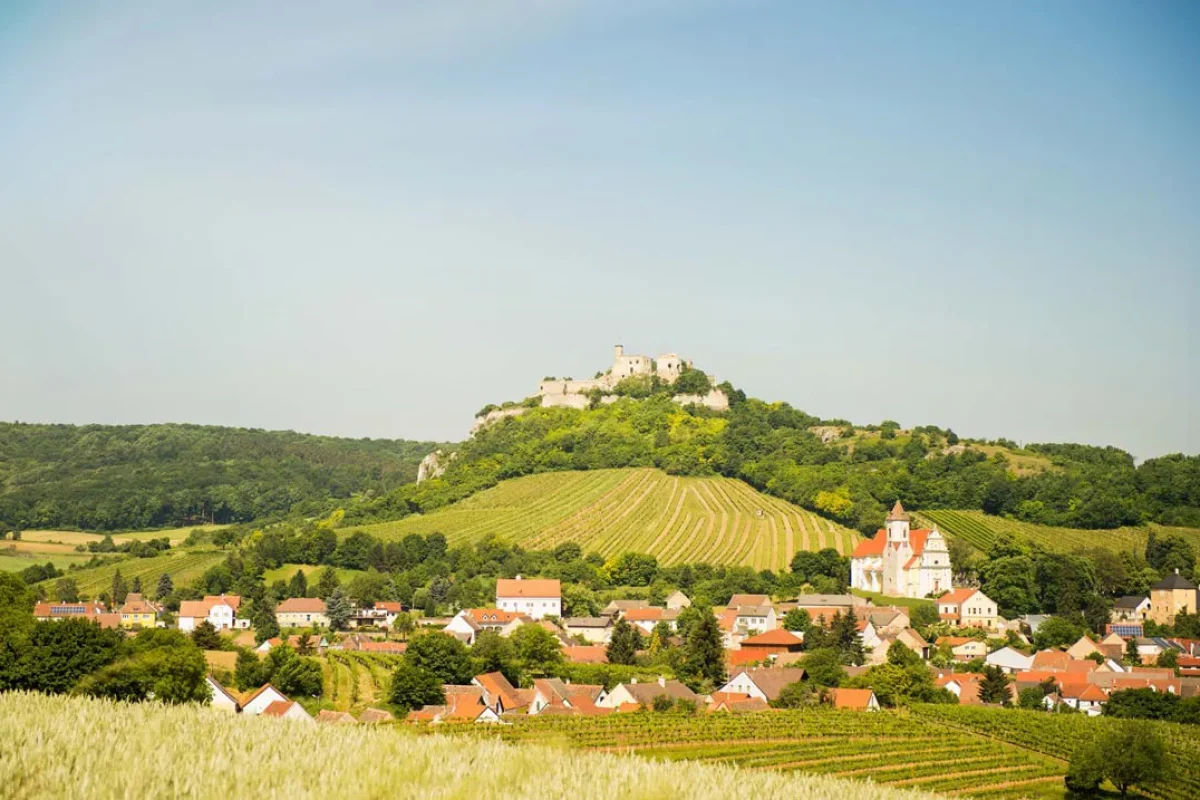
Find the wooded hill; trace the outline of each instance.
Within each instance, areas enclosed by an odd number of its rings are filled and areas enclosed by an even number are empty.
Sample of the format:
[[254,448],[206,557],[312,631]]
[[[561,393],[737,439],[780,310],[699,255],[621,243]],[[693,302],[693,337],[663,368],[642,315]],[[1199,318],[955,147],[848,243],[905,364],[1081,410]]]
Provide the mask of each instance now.
[[253,520],[279,512],[318,513],[335,501],[386,493],[415,479],[419,460],[439,444],[431,442],[334,438],[278,431],[179,424],[115,426],[0,423],[0,529],[75,528],[90,530],[131,530],[208,522],[227,523]]
[[873,533],[882,523],[886,508],[898,498],[913,509],[975,509],[1032,523],[1090,529],[1104,529],[1149,522],[1200,527],[1200,456],[1169,455],[1136,465],[1132,456],[1116,448],[1069,444],[1032,444],[1021,448],[1006,439],[990,442],[961,439],[952,431],[929,425],[905,430],[893,421],[861,428],[842,420],[821,420],[783,403],[764,403],[723,384],[732,402],[729,412],[716,412],[697,406],[679,407],[664,392],[585,409],[539,408],[488,425],[458,447],[458,454],[440,479],[401,488],[384,497],[348,509],[347,522],[385,521],[440,508],[510,478],[542,472],[652,466],[676,476],[721,476],[743,480],[758,489],[814,511],[865,533]]

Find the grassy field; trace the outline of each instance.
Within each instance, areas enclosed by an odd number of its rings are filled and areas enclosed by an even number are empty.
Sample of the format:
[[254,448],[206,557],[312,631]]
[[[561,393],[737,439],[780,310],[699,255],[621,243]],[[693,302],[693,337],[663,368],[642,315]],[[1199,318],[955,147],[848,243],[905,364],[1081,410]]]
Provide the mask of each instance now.
[[498,737],[507,741],[530,743],[556,742],[585,749],[637,754],[667,761],[683,760],[734,765],[747,769],[805,773],[871,781],[874,785],[862,795],[876,797],[880,784],[987,798],[1062,798],[1065,760],[929,719],[916,719],[896,711],[870,714],[819,710],[734,715],[716,714],[686,717],[670,714],[624,714],[598,718],[532,717],[517,720],[514,725],[484,729],[479,725],[463,732],[475,737]]
[[384,539],[396,539],[411,533],[441,532],[455,545],[493,535],[535,550],[570,541],[610,557],[625,551],[649,552],[665,564],[700,561],[776,569],[786,569],[795,551],[831,547],[848,554],[860,538],[857,533],[801,508],[757,492],[745,483],[725,478],[672,477],[654,468],[541,473],[508,481],[432,514],[360,528]]
[[21,532],[21,541],[34,542],[59,543],[72,546],[101,541],[105,535],[111,535],[115,544],[138,540],[146,540],[167,537],[173,546],[184,541],[194,529],[211,533],[227,526],[219,525],[201,525],[151,531],[134,531],[114,532],[110,534],[91,532],[52,530],[30,530]]
[[1172,534],[1181,536],[1191,542],[1194,548],[1200,551],[1200,529],[1159,526],[1153,524],[1140,527],[1126,527],[1108,530],[1093,530],[1062,528],[1032,524],[984,514],[979,511],[941,511],[920,511],[918,515],[928,523],[936,523],[940,530],[952,537],[962,540],[978,550],[986,552],[998,534],[1007,533],[1019,540],[1038,544],[1049,550],[1070,552],[1083,548],[1102,548],[1117,552],[1135,550],[1143,552],[1150,531],[1154,531],[1160,535]]
[[114,561],[101,566],[71,572],[68,576],[75,579],[81,594],[93,597],[111,587],[113,575],[118,568],[128,584],[136,577],[140,579],[144,590],[148,592],[154,589],[160,576],[166,572],[177,586],[200,577],[207,569],[220,563],[225,559],[227,553],[211,548],[172,549],[163,555],[150,558],[127,558]]
[[66,570],[71,565],[87,562],[89,556],[49,554],[40,554],[23,552],[14,554],[3,548],[0,548],[0,572],[18,572],[35,565],[43,565],[48,562],[53,563],[55,567]]
[[[864,785],[821,776],[787,775],[739,770],[720,765],[673,764],[602,753],[575,753],[563,759],[561,750],[542,747],[511,747],[500,743],[441,736],[415,736],[401,726],[322,726],[277,719],[232,714],[194,706],[166,707],[154,703],[122,704],[74,697],[0,693],[0,782],[6,798],[181,798],[250,797],[296,800],[341,797],[518,800],[566,796],[578,800],[614,800],[618,798],[701,800],[748,797],[760,800],[853,800],[864,796]],[[933,800],[933,794],[872,786],[868,794],[877,800]],[[87,746],[80,746],[81,732],[87,733]]]
[[[279,568],[264,571],[264,580],[269,585],[275,581],[280,580],[289,581],[298,570],[304,573],[310,582],[317,579],[317,574],[327,567],[303,564],[283,564]],[[360,570],[335,568],[340,581],[344,584],[355,577],[366,573]]]

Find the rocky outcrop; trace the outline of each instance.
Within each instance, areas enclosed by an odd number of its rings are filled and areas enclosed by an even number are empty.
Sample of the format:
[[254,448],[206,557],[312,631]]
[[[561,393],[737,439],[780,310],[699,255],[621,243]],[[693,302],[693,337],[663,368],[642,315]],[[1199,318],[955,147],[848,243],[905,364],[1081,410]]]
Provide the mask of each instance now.
[[506,408],[494,409],[486,414],[476,417],[471,429],[471,433],[473,434],[483,427],[496,421],[501,419],[522,415],[528,408],[524,406],[513,406]]
[[439,449],[428,454],[420,463],[418,467],[417,483],[439,477],[444,473],[449,462],[455,458],[458,453],[451,453],[447,459],[444,451]]

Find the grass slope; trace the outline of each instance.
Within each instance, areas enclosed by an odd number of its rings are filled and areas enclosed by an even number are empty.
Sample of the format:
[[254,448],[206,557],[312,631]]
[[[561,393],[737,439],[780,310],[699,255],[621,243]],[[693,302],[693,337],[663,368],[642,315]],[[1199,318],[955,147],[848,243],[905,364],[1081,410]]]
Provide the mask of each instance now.
[[510,480],[434,513],[360,528],[384,539],[397,539],[409,534],[441,532],[453,546],[493,535],[532,549],[551,548],[568,540],[609,557],[629,550],[655,555],[661,563],[701,562],[775,569],[787,568],[794,552],[832,547],[847,555],[859,539],[857,533],[799,507],[759,493],[745,483],[721,477],[696,478],[672,476],[653,468],[544,473]]
[[1144,551],[1149,532],[1153,531],[1160,535],[1179,535],[1191,542],[1194,548],[1200,551],[1200,529],[1162,526],[1154,524],[1140,527],[1125,527],[1107,530],[1091,530],[1054,527],[1022,522],[985,514],[979,511],[940,511],[920,511],[919,516],[931,523],[936,523],[943,532],[966,543],[985,553],[999,534],[1009,534],[1018,540],[1034,543],[1053,551],[1070,552],[1083,548],[1101,548],[1119,552],[1133,550]]
[[153,591],[160,576],[165,573],[170,575],[176,587],[198,578],[211,567],[221,563],[228,553],[211,548],[194,548],[185,550],[172,550],[162,555],[151,558],[130,558],[115,560],[101,566],[69,572],[67,576],[76,580],[79,591],[83,594],[92,597],[111,588],[113,575],[119,569],[128,586],[136,578],[140,578],[144,593]]
[[1064,760],[934,721],[892,712],[870,714],[818,709],[738,715],[716,714],[687,717],[672,715],[623,714],[599,718],[531,717],[514,719],[514,725],[484,729],[481,725],[461,732],[477,737],[529,743],[560,742],[585,749],[630,752],[657,759],[694,761],[735,765],[749,769],[815,774],[873,782],[861,795],[874,797],[886,791],[880,784],[988,798],[1019,797],[1063,797]]
[[[611,800],[615,798],[673,798],[699,800],[738,797],[789,800],[847,800],[868,796],[863,784],[816,776],[757,773],[717,765],[671,764],[610,754],[578,753],[563,759],[561,751],[542,747],[511,747],[500,743],[439,736],[415,736],[400,726],[327,726],[226,713],[196,706],[166,707],[151,703],[128,705],[82,698],[10,693],[0,695],[0,782],[6,798],[193,798],[244,797],[301,799],[342,797],[469,798],[476,800],[570,797],[576,800]],[[869,796],[881,800],[932,800],[933,794],[870,786]]]

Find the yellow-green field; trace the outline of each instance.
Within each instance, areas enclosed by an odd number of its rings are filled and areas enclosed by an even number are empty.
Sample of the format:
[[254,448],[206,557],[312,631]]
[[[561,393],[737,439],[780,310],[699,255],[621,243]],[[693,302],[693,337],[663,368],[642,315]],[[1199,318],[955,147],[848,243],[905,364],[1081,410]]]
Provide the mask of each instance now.
[[442,533],[453,546],[493,535],[531,549],[547,549],[564,542],[576,542],[586,550],[612,556],[629,550],[655,555],[661,563],[704,562],[775,569],[787,568],[794,552],[832,547],[844,554],[851,552],[860,537],[857,533],[799,507],[759,493],[743,482],[724,478],[673,477],[655,469],[620,469],[583,472],[554,472],[513,479],[434,513],[344,531],[343,535],[360,529],[385,539],[397,539],[412,533]]
[[198,578],[211,567],[221,563],[228,553],[211,548],[174,549],[162,555],[151,558],[124,558],[97,567],[70,572],[68,576],[76,580],[79,590],[82,594],[93,597],[111,587],[113,575],[119,569],[126,582],[130,583],[135,577],[139,578],[145,590],[151,591],[163,573],[170,575],[175,585],[180,585]]
[[[264,580],[268,585],[279,580],[289,581],[298,570],[304,574],[311,583],[319,578],[319,573],[328,567],[303,564],[283,564],[279,568],[264,571]],[[351,569],[335,568],[336,575],[343,584],[357,576],[365,574],[365,571]]]
[[122,544],[129,541],[154,539],[167,537],[174,546],[186,540],[193,530],[212,532],[227,527],[222,525],[200,525],[150,531],[130,531],[114,532],[110,534],[91,532],[52,530],[34,530],[22,531],[21,541],[66,544],[72,546],[102,541],[105,535],[110,535],[116,545]]
[[1144,551],[1149,532],[1154,531],[1158,535],[1178,535],[1190,541],[1195,549],[1200,550],[1200,529],[1162,526],[1153,524],[1139,527],[1125,527],[1107,530],[1073,529],[1032,524],[989,515],[979,511],[939,511],[921,511],[918,515],[927,524],[936,523],[940,530],[950,536],[964,541],[983,553],[987,551],[998,534],[1009,534],[1018,540],[1037,544],[1049,550],[1064,552],[1072,552],[1080,549],[1101,548],[1117,552]]

